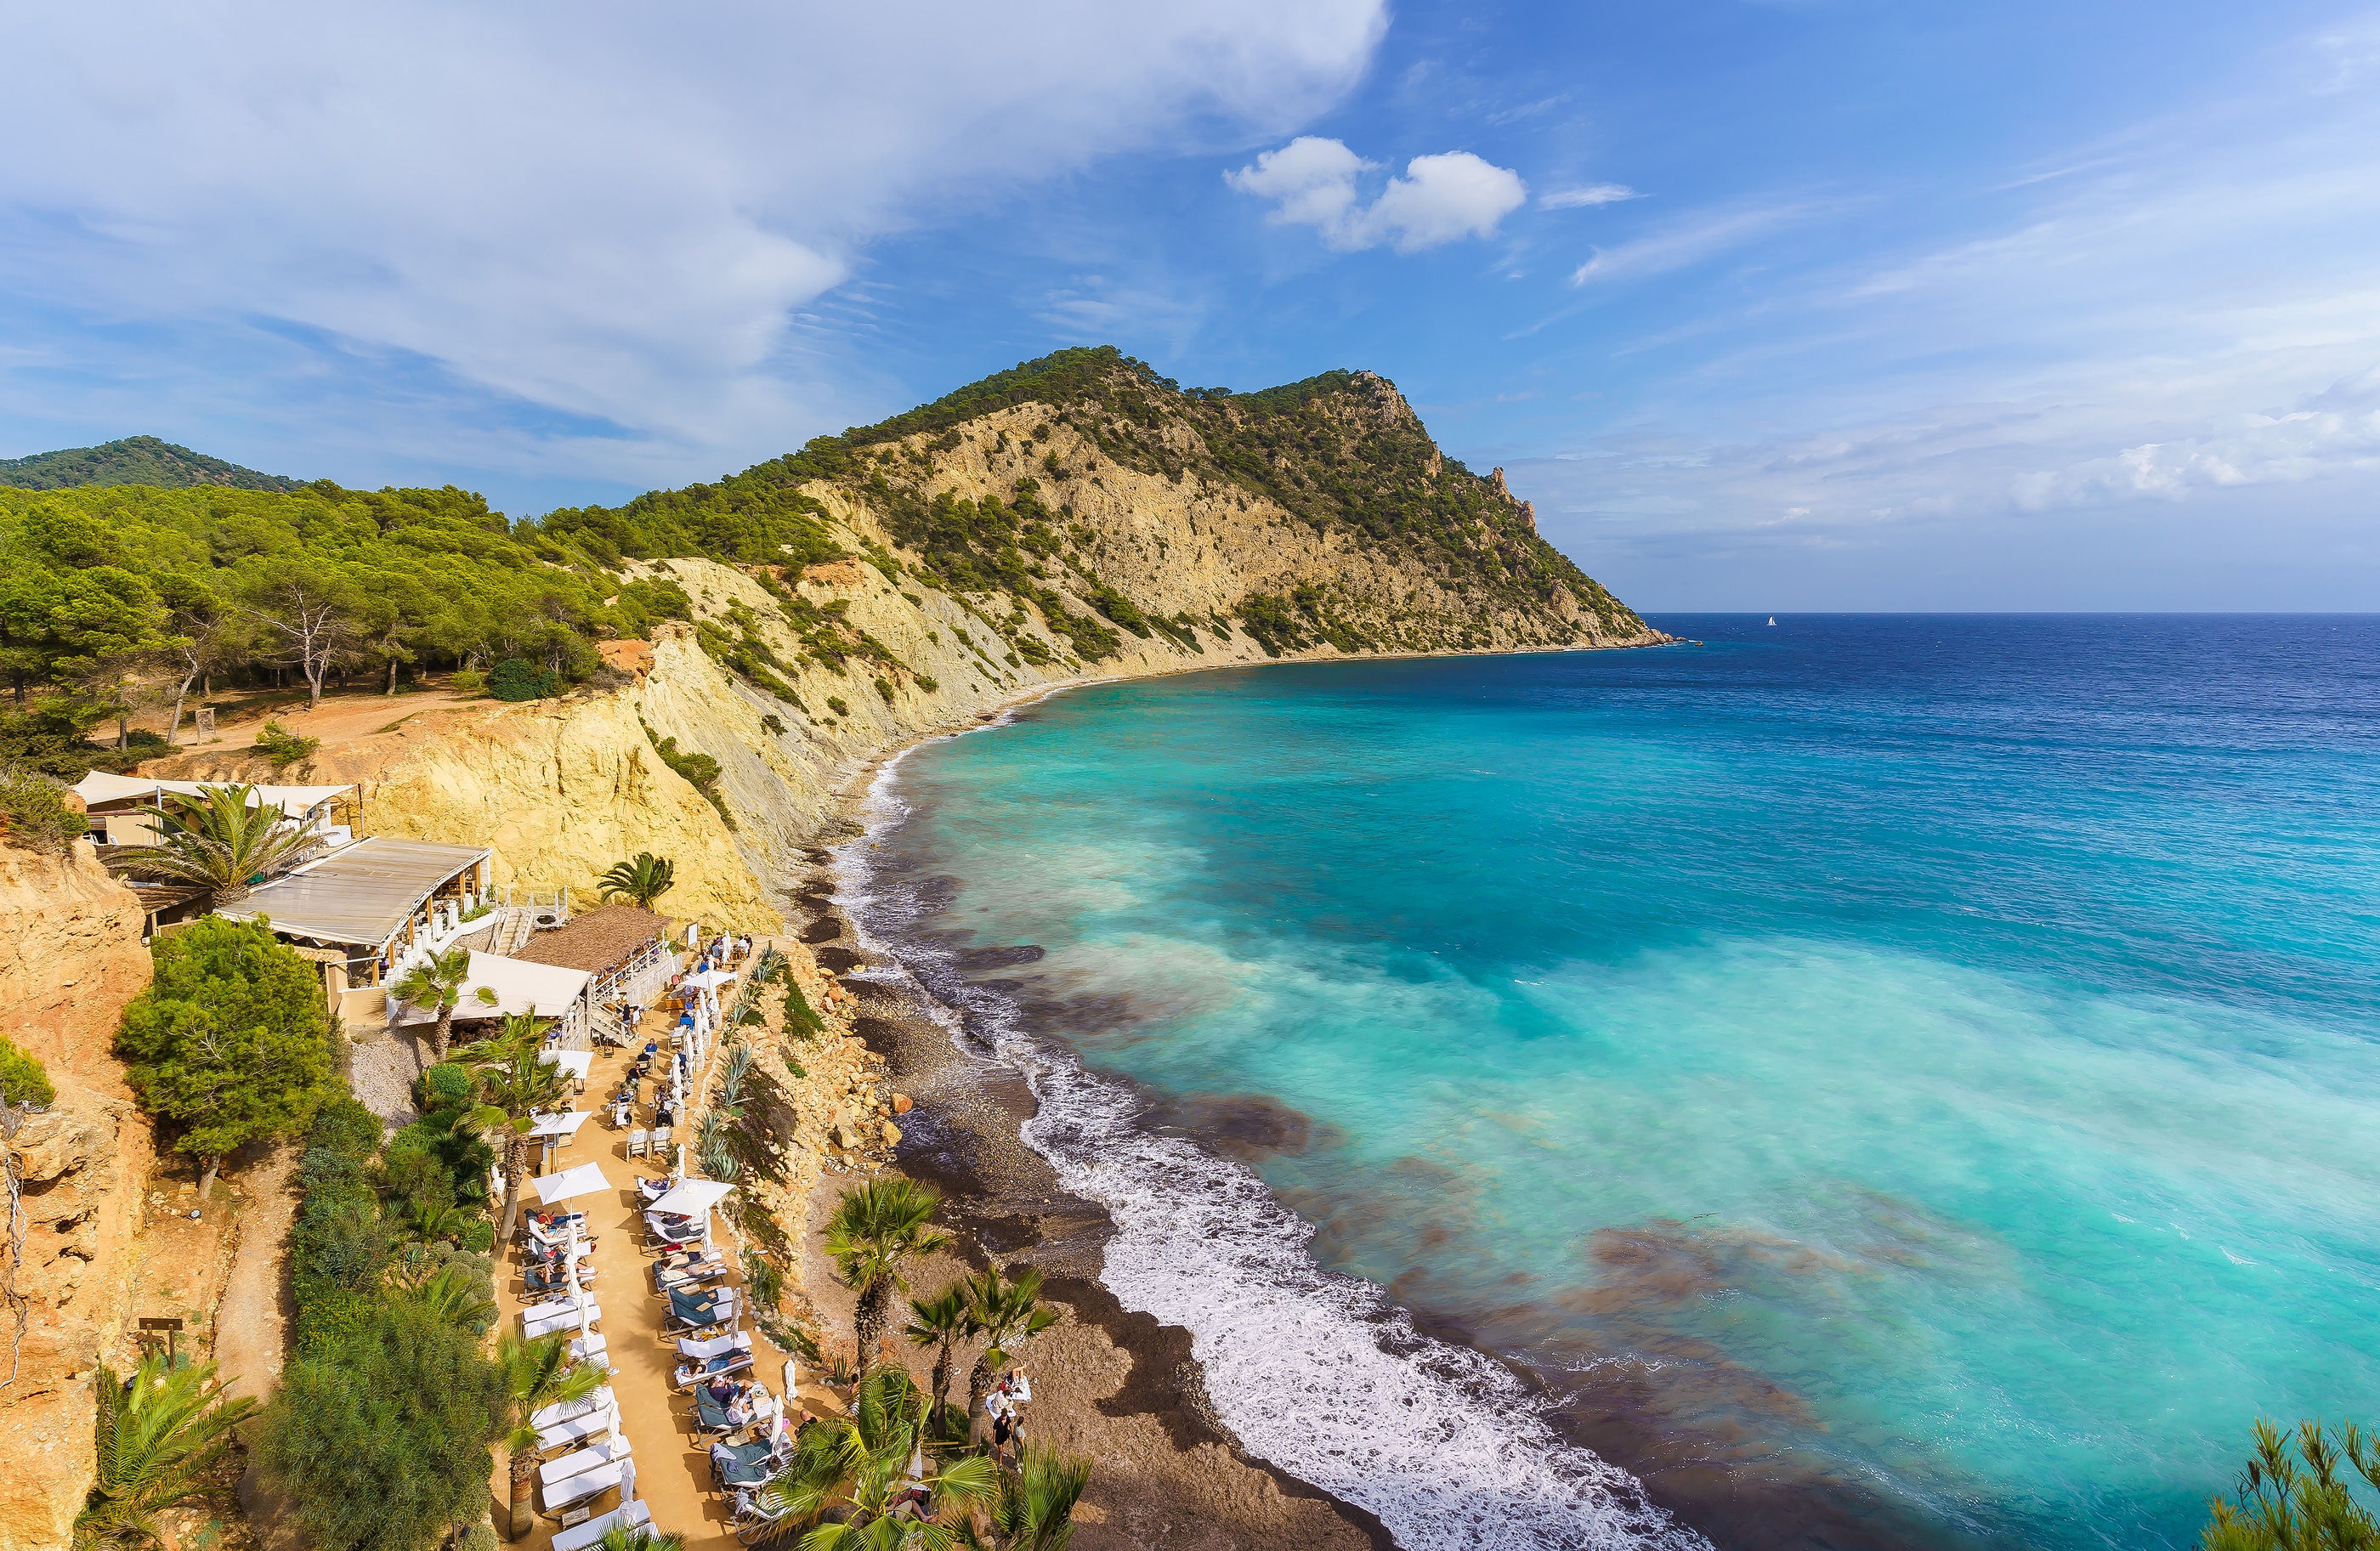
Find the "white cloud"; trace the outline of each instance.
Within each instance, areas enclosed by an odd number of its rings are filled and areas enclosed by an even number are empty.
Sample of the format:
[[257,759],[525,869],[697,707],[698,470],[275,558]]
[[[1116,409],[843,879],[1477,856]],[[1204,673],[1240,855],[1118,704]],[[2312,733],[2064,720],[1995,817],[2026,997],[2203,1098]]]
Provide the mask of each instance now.
[[981,206],[1024,182],[1069,173],[1103,153],[1287,130],[1334,101],[1359,79],[1387,22],[1380,0],[1224,0],[1196,7],[1073,0],[986,8],[953,1],[891,7],[734,0],[684,10],[620,0],[486,7],[443,0],[396,0],[367,9],[152,0],[92,13],[24,6],[0,15],[0,55],[44,62],[0,98],[0,284],[18,303],[125,323],[262,327],[421,357],[489,394],[617,426],[621,462],[645,467],[635,442],[666,442],[696,467],[780,448],[799,408],[787,314],[844,280],[871,240]]
[[1627,186],[1617,183],[1602,183],[1594,185],[1551,191],[1539,195],[1536,203],[1542,209],[1564,209],[1589,208],[1642,198],[1642,194]]
[[1275,202],[1271,222],[1315,226],[1330,248],[1351,250],[1389,243],[1408,253],[1472,236],[1491,236],[1504,216],[1526,203],[1526,188],[1517,174],[1464,151],[1417,156],[1367,206],[1359,202],[1358,176],[1379,167],[1332,138],[1301,137],[1275,151],[1261,153],[1253,164],[1224,174],[1228,187]]

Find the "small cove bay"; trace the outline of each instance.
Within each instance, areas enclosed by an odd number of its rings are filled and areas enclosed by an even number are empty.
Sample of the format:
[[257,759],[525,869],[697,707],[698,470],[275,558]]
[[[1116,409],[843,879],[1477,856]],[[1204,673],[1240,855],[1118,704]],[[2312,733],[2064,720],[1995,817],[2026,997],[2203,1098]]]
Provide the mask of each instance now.
[[992,733],[930,743],[895,767],[864,881],[867,924],[980,1035],[1031,1066],[1043,1107],[1026,1136],[1118,1219],[1107,1276],[1124,1303],[1192,1328],[1217,1407],[1254,1450],[1379,1514],[1407,1546],[1649,1545],[2143,1547],[2193,1545],[2209,1493],[2229,1489],[2254,1417],[2369,1415],[2380,1373],[2380,618],[1784,616],[1655,618],[1701,648],[1280,667],[1093,686],[1037,704]]

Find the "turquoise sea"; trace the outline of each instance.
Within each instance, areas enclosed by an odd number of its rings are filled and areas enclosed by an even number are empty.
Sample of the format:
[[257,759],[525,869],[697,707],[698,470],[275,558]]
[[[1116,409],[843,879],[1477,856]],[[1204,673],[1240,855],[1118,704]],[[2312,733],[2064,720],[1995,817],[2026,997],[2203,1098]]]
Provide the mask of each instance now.
[[1270,667],[1081,688],[910,755],[882,782],[862,919],[988,1042],[1029,1069],[1044,1106],[1026,1136],[1119,1221],[1106,1272],[1123,1302],[1192,1328],[1219,1407],[1253,1449],[1378,1513],[1407,1546],[1652,1545],[2187,1547],[2260,1416],[2380,1419],[2380,617],[1658,617],[1703,645],[1618,652]]

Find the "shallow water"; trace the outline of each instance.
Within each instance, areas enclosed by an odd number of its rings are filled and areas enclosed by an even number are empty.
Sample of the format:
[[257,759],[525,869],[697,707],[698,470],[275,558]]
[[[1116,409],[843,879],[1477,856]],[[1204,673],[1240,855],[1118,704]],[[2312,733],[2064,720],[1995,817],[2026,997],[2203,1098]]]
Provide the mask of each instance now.
[[[889,788],[903,816],[880,837],[877,917],[988,1033],[1036,1065],[1045,1109],[1027,1135],[1119,1218],[1107,1276],[1125,1303],[1192,1327],[1220,1409],[1255,1449],[1381,1514],[1406,1545],[1624,1545],[1677,1537],[1617,1473],[1555,1440],[1533,1399],[1497,1365],[1414,1330],[1400,1307],[1584,1391],[1624,1379],[1640,1435],[1674,1436],[1704,1466],[1654,1490],[1726,1543],[1820,1544],[1787,1521],[1748,1535],[1701,1510],[1758,1484],[1853,1505],[1883,1538],[1944,1545],[2185,1546],[2237,1466],[2252,1417],[2350,1414],[2380,1392],[2380,619],[1841,617],[1656,620],[1707,645],[1650,651],[1268,668],[1087,688],[909,757]],[[958,952],[1031,944],[1042,957],[957,975]]]

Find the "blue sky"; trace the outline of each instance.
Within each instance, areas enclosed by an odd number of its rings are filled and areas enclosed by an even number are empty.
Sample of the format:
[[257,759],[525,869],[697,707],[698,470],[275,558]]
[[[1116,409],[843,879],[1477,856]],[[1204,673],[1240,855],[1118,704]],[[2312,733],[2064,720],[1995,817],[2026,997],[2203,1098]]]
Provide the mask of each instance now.
[[524,5],[496,8],[395,0],[363,16],[260,4],[18,8],[0,23],[7,55],[42,63],[0,106],[0,456],[148,431],[262,468],[355,484],[458,482],[519,515],[718,475],[1066,343],[1114,343],[1185,382],[1254,388],[1345,365],[1391,376],[1457,456],[1504,467],[1550,538],[1642,609],[2372,609],[2380,588],[2380,8],[2333,4],[2010,3],[1989,7],[1822,0],[1549,6],[1224,0],[1207,6]]

